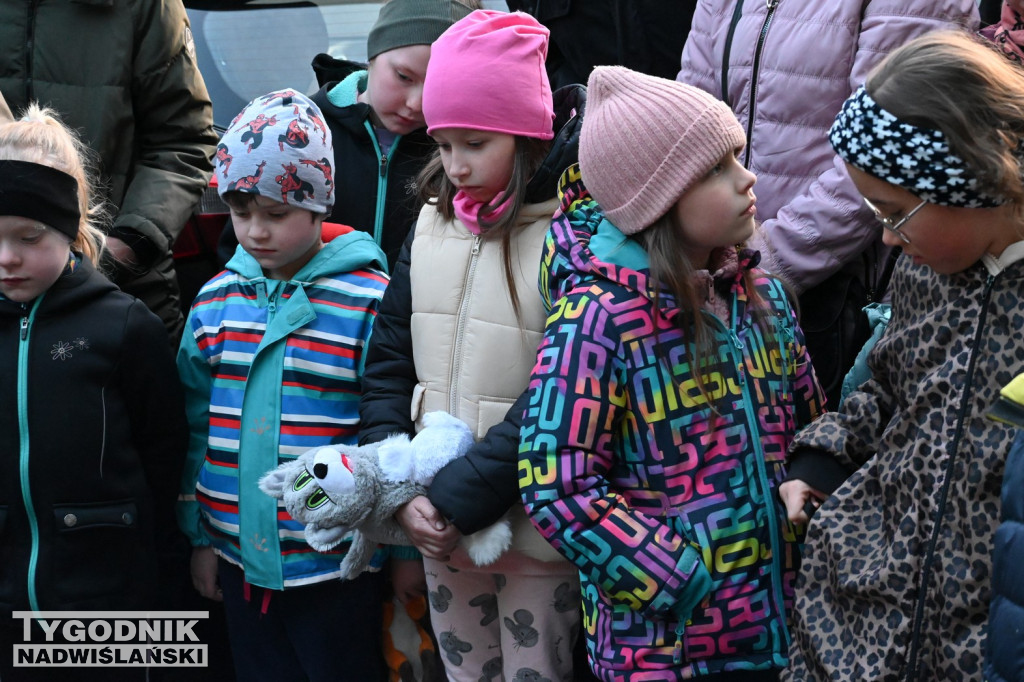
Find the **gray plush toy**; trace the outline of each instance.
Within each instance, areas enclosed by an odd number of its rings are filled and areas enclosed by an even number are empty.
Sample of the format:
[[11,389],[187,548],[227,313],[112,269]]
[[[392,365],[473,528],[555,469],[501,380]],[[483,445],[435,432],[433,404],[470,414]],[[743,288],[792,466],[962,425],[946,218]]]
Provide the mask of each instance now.
[[[366,567],[379,543],[405,545],[411,544],[394,517],[395,511],[418,495],[424,495],[436,472],[451,460],[464,455],[474,441],[469,428],[461,421],[444,412],[432,412],[423,416],[424,428],[411,440],[405,435],[393,436],[379,443],[362,446],[335,445],[313,449],[265,474],[258,483],[264,492],[284,502],[284,507],[294,519],[305,524],[306,542],[317,551],[326,551],[337,545],[351,532],[352,544],[341,565],[342,579],[353,579]],[[510,546],[511,532],[508,520],[502,519],[491,526],[460,540],[471,558],[478,566],[492,563]]]

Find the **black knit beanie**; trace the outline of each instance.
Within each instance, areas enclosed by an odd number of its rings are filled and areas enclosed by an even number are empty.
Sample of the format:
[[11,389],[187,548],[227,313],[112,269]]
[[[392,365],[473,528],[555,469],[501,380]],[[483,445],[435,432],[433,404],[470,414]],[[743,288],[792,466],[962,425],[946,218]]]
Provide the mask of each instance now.
[[391,0],[382,6],[376,22],[370,31],[367,42],[367,55],[370,60],[382,53],[398,48],[413,45],[430,45],[446,30],[454,23],[471,12],[470,8],[454,0]]

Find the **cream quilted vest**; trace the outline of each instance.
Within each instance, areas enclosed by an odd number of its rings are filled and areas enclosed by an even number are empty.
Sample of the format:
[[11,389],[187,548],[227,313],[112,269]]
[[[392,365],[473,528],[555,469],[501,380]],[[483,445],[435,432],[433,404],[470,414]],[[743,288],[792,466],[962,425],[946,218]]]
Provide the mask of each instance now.
[[[515,317],[504,269],[500,239],[484,240],[468,231],[460,221],[446,222],[432,205],[423,206],[417,221],[411,254],[410,281],[412,296],[411,330],[418,381],[411,404],[411,418],[419,425],[423,413],[444,409],[468,424],[479,441],[493,425],[500,423],[511,406],[527,387],[545,325],[546,313],[537,286],[543,244],[553,214],[559,205],[556,198],[543,203],[524,205],[519,218],[528,225],[512,240],[512,260],[522,324]],[[513,525],[513,548],[533,558],[548,561],[565,561],[532,527],[520,505],[515,504],[509,517]]]

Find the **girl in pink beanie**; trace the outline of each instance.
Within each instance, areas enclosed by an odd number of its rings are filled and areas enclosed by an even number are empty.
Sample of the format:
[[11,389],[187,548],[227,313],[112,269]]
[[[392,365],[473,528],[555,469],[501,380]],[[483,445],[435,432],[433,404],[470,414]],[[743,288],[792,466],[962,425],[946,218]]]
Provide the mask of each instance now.
[[[443,410],[468,423],[478,440],[466,455],[442,468],[425,495],[411,501],[395,515],[423,557],[432,622],[448,677],[453,682],[487,680],[574,680],[572,651],[581,620],[578,570],[548,544],[526,518],[516,485],[520,424],[526,405],[524,397],[547,313],[536,287],[542,246],[557,202],[554,196],[558,174],[574,161],[585,90],[580,86],[552,95],[544,66],[549,32],[527,14],[480,10],[455,23],[433,44],[423,90],[423,115],[438,149],[416,184],[424,205],[392,274],[370,342],[361,403],[362,443],[377,441],[395,433],[415,434],[427,412]],[[507,516],[512,531],[507,549],[492,564],[477,566],[456,543],[460,535],[473,533]]]
[[617,682],[670,681],[698,678],[723,682],[775,681],[788,653],[786,606],[790,602],[802,529],[789,522],[775,494],[784,477],[784,454],[795,433],[821,412],[822,394],[804,348],[803,336],[782,284],[757,268],[758,254],[741,245],[754,232],[754,176],[737,161],[746,139],[727,105],[693,87],[615,67],[598,67],[591,75],[577,167],[568,168],[560,182],[561,205],[545,243],[542,282],[551,311],[532,375],[521,435],[519,481],[528,516],[548,540],[580,570],[590,665],[600,679]]

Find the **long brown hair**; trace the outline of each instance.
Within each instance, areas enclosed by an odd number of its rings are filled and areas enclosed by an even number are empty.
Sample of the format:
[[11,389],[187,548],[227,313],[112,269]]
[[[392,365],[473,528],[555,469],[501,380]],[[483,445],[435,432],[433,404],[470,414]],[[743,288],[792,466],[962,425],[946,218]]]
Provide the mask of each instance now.
[[[707,392],[704,373],[714,349],[712,332],[703,314],[705,292],[695,286],[698,269],[688,256],[682,228],[674,210],[671,210],[635,236],[647,251],[655,314],[659,316],[661,292],[666,289],[675,299],[680,311],[677,327],[692,332],[685,337],[685,355],[689,362],[697,387],[712,411],[717,413],[714,397]],[[748,308],[767,339],[774,331],[767,322],[768,311],[754,286],[754,277],[749,269],[742,273]],[[670,376],[674,376],[666,356],[659,358],[665,363]],[[662,353],[658,342],[658,354]]]
[[[511,257],[511,243],[514,236],[526,226],[519,223],[520,210],[525,203],[525,194],[528,183],[541,165],[551,146],[551,141],[516,135],[512,175],[505,190],[481,211],[482,239],[500,239],[501,243],[505,278],[508,285],[513,309],[517,318],[521,322],[519,301],[516,288]],[[434,204],[443,218],[449,221],[455,219],[454,198],[458,190],[445,173],[438,148],[415,180],[419,202]],[[491,223],[487,217],[506,201],[511,201],[510,207]]]

